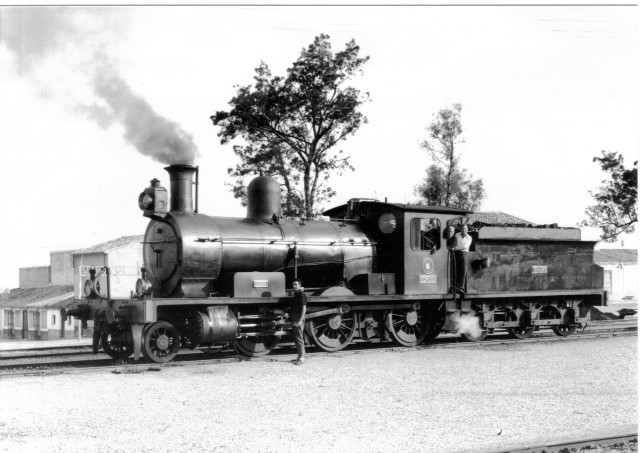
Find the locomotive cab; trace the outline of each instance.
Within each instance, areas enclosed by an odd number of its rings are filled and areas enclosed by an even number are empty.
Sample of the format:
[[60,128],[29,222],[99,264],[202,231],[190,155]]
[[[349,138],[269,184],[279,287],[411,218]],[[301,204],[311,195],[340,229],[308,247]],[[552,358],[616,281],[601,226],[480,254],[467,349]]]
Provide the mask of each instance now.
[[[373,268],[373,280],[379,275],[392,276],[397,294],[412,295],[422,295],[427,298],[447,295],[452,285],[451,260],[446,245],[445,231],[447,225],[470,211],[454,208],[386,203],[375,200],[351,199],[349,203],[329,210],[324,213],[332,218],[347,219],[359,222],[362,228],[375,238],[377,243],[377,253]],[[354,288],[359,294],[362,290],[361,285],[355,284]],[[359,276],[358,282],[364,280],[364,276]]]

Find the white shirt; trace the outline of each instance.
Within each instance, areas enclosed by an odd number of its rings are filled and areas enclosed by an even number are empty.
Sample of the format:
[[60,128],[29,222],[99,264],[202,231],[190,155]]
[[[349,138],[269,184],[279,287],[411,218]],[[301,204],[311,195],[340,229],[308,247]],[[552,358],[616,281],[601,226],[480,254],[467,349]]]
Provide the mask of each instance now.
[[455,236],[454,250],[469,251],[472,240],[471,236],[468,234],[464,237],[460,234],[462,233],[457,233]]

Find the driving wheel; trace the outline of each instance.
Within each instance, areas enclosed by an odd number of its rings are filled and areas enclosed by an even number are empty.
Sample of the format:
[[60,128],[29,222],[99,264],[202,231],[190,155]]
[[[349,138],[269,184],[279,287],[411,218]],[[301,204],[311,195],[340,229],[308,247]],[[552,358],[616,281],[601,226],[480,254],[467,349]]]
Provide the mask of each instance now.
[[329,352],[335,352],[343,349],[352,341],[355,331],[355,312],[349,312],[344,314],[331,314],[310,319],[306,324],[306,330],[312,342],[320,348]]
[[258,357],[266,355],[273,351],[279,343],[281,337],[274,335],[270,335],[268,336],[248,336],[235,340],[234,344],[234,348],[237,353],[249,357]]
[[430,327],[422,310],[408,309],[391,310],[386,314],[385,325],[394,342],[403,346],[414,346],[424,341],[431,332],[432,336],[434,332]]

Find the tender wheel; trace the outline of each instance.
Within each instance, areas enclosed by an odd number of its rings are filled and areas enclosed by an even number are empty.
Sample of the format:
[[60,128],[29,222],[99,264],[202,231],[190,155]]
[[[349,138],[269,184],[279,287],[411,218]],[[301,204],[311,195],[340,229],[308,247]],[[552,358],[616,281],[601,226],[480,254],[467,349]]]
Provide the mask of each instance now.
[[552,326],[552,329],[555,334],[559,336],[567,336],[571,335],[576,332],[577,326],[578,325],[571,325],[566,324],[562,325]]
[[352,341],[355,331],[355,315],[353,311],[345,314],[334,314],[310,319],[306,324],[306,330],[312,342],[320,348],[329,352],[335,352],[343,349]]
[[468,315],[459,317],[456,323],[458,332],[460,332],[464,338],[470,341],[475,342],[483,341],[487,335],[487,330],[480,326],[480,317],[473,312]]
[[523,340],[530,337],[536,330],[535,325],[530,327],[510,327],[506,330],[511,338],[516,338],[519,340]]
[[266,355],[273,351],[279,343],[281,337],[274,335],[270,336],[255,336],[245,337],[235,340],[234,344],[234,348],[237,353],[249,357],[258,357]]
[[512,338],[519,339],[525,339],[530,337],[535,331],[535,325],[530,327],[523,327],[509,328],[507,329],[508,333]]
[[574,312],[573,309],[569,309],[562,314],[554,307],[550,307],[543,311],[545,319],[560,319],[563,324],[551,326],[552,330],[556,335],[561,336],[568,336],[574,334],[577,328],[577,325],[568,323],[569,320],[573,319]]
[[390,310],[386,316],[385,325],[395,343],[404,346],[414,346],[424,341],[430,333],[433,335],[434,331],[427,322],[424,312],[420,310],[408,309],[399,309],[397,310]]
[[173,325],[165,321],[160,321],[145,327],[143,334],[143,339],[142,352],[145,358],[158,363],[166,363],[173,359],[177,354],[180,347],[180,335]]
[[128,326],[123,329],[119,328],[117,324],[109,324],[106,329],[102,331],[101,339],[103,350],[111,357],[115,359],[124,359],[129,357],[133,352],[133,338],[132,338],[130,326]]
[[[525,339],[530,337],[535,331],[535,326],[530,326],[529,323],[531,319],[531,313],[528,309],[520,313],[520,322],[522,325],[517,327],[507,328],[507,331],[510,337],[518,339]],[[516,314],[512,311],[509,320],[516,320],[517,318]]]

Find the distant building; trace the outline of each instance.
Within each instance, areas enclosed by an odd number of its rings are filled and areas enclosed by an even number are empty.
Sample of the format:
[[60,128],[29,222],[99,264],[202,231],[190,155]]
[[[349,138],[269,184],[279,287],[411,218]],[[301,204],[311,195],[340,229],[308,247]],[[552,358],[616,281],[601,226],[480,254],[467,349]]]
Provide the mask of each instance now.
[[71,250],[50,252],[50,265],[20,268],[19,273],[20,288],[0,294],[0,340],[40,340],[68,338],[92,335],[91,322],[89,319],[89,329],[82,331],[79,320],[70,317],[62,323],[61,309],[72,305],[74,298],[83,298],[84,283],[89,277],[91,268],[95,269],[102,295],[106,296],[107,285],[105,267],[110,269],[110,284],[111,298],[129,298],[139,276],[142,263],[142,246],[143,236],[126,236],[81,250]]
[[52,285],[57,286],[73,284],[73,261],[72,256],[75,250],[69,250],[65,251],[50,252],[50,264],[45,266],[37,266],[22,268],[19,269],[19,288],[34,288]]
[[34,267],[19,268],[19,288],[33,288],[46,286],[51,284],[51,266],[32,266]]
[[601,249],[595,251],[594,262],[604,268],[604,289],[609,292],[609,300],[616,301],[622,300],[623,297],[634,297],[637,301],[638,279],[638,251],[634,249]]
[[51,285],[73,285],[74,270],[73,263],[73,255],[77,250],[68,250],[66,251],[56,251],[50,253],[51,281]]
[[107,296],[107,283],[106,266],[110,272],[110,280],[109,285],[110,297],[129,299],[137,281],[140,276],[140,269],[143,264],[143,253],[142,249],[143,235],[127,236],[96,245],[89,248],[72,252],[74,298],[84,298],[84,282],[90,278],[90,271],[92,267],[96,272],[96,279],[99,286],[101,295]]
[[[71,316],[63,323],[60,309],[73,303],[73,286],[48,286],[36,288],[18,288],[6,293],[0,294],[0,340],[49,340],[78,337],[79,333],[76,321]],[[86,332],[80,334],[86,336]]]

